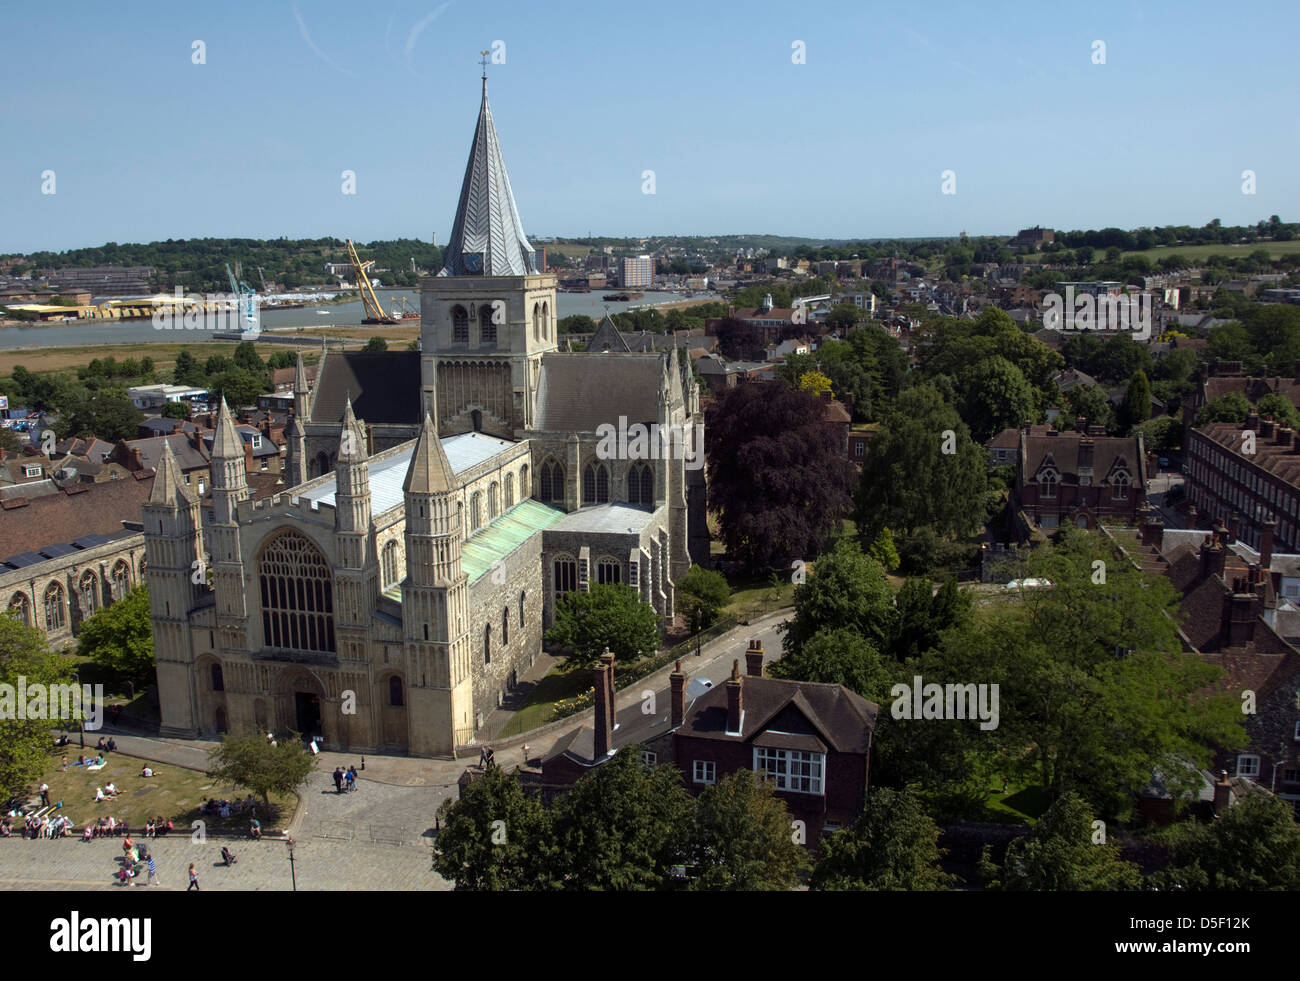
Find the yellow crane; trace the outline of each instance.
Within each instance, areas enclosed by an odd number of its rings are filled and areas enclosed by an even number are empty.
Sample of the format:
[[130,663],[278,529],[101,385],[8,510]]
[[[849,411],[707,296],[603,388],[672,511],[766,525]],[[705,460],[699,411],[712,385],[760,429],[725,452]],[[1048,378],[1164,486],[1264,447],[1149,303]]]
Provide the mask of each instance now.
[[374,265],[373,259],[361,262],[351,239],[345,239],[350,260],[356,274],[356,279],[367,316],[363,319],[362,324],[381,324],[390,325],[398,323],[397,319],[385,313],[377,298],[372,285],[366,273],[366,268]]

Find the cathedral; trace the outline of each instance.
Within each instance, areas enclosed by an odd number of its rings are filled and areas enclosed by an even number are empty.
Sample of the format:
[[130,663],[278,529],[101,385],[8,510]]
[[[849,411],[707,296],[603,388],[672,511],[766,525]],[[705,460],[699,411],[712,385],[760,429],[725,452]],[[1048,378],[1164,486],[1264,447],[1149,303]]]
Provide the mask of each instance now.
[[247,727],[319,735],[330,749],[449,756],[475,742],[486,719],[539,654],[559,596],[598,583],[625,583],[666,621],[674,615],[674,585],[694,561],[708,563],[703,458],[602,439],[602,433],[635,427],[702,436],[699,392],[688,362],[675,348],[659,353],[562,351],[557,337],[556,278],[539,268],[519,215],[491,114],[484,79],[480,111],[442,270],[421,280],[421,334],[419,351],[325,353],[311,391],[299,358],[288,437],[286,492],[253,502],[246,487],[242,441],[223,402],[213,448],[210,514],[202,515],[168,451],[142,508],[163,735],[203,738]]

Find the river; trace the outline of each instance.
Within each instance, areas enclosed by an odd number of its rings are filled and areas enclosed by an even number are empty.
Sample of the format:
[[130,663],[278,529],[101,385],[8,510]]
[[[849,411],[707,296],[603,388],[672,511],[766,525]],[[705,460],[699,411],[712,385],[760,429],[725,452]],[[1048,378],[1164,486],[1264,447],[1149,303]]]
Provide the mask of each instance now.
[[[157,330],[149,319],[129,321],[87,321],[56,325],[0,328],[0,350],[19,350],[40,348],[141,343],[152,340],[168,343],[213,341],[215,332],[199,330]],[[364,313],[360,299],[342,304],[282,310],[264,308],[261,312],[261,325],[264,330],[275,331],[298,327],[357,326],[359,330],[383,329],[359,326]],[[560,317],[582,314],[596,318],[634,308],[682,301],[683,295],[667,292],[646,292],[643,298],[629,303],[604,302],[604,290],[587,294],[561,293],[557,294],[557,312]],[[379,290],[381,304],[388,309],[403,296],[407,298],[407,309],[419,309],[419,294],[413,290]]]

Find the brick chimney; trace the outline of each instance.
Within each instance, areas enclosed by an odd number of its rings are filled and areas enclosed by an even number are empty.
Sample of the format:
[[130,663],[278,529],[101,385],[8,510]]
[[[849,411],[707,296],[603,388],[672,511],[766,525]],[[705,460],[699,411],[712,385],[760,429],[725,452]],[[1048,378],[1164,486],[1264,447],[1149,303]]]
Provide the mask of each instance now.
[[1255,411],[1249,412],[1243,425],[1243,430],[1249,430],[1258,432],[1260,427],[1260,415]]
[[602,656],[601,662],[594,670],[595,708],[594,719],[593,756],[596,761],[602,761],[612,747],[612,739],[614,724],[610,714],[611,667]]
[[1087,430],[1087,417],[1081,415],[1076,418],[1075,427],[1075,431],[1080,434],[1086,434]]
[[1271,415],[1266,415],[1261,418],[1259,433],[1261,437],[1266,439],[1272,437],[1274,433],[1274,421]]
[[1222,576],[1225,562],[1225,550],[1219,539],[1217,532],[1221,525],[1216,525],[1215,533],[1208,536],[1201,546],[1200,551],[1201,566],[1200,571],[1200,576],[1203,581],[1213,576]]
[[746,653],[746,675],[753,677],[762,677],[764,655],[761,640],[756,638],[750,640],[748,649]]
[[606,665],[608,685],[606,689],[609,724],[611,732],[617,727],[614,666],[615,657],[607,647],[601,657],[602,664]]
[[743,715],[742,680],[739,669],[739,662],[737,658],[733,663],[733,669],[730,678],[726,681],[727,705],[727,733],[740,733]]
[[670,676],[670,724],[673,729],[683,724],[685,713],[685,698],[686,676],[682,669],[680,658],[676,663],[675,669]]
[[1273,552],[1275,532],[1277,521],[1270,517],[1262,521],[1259,546],[1260,558],[1260,568],[1266,576],[1271,570],[1271,560]]
[[1216,815],[1221,815],[1231,803],[1231,784],[1226,770],[1221,770],[1219,779],[1214,786],[1213,808]]

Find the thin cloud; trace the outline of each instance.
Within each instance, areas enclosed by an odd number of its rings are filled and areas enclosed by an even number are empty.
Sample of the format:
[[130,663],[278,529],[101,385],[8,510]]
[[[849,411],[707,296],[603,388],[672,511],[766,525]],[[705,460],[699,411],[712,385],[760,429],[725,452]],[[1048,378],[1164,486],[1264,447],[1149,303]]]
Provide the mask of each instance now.
[[314,54],[321,60],[335,70],[354,78],[358,77],[355,73],[344,68],[331,59],[315,44],[295,3],[291,8],[298,25],[300,36]]
[[418,39],[425,30],[451,3],[445,1],[431,13],[414,25],[407,37],[404,47],[404,52],[407,68],[414,74],[418,76],[411,64],[413,50]]

